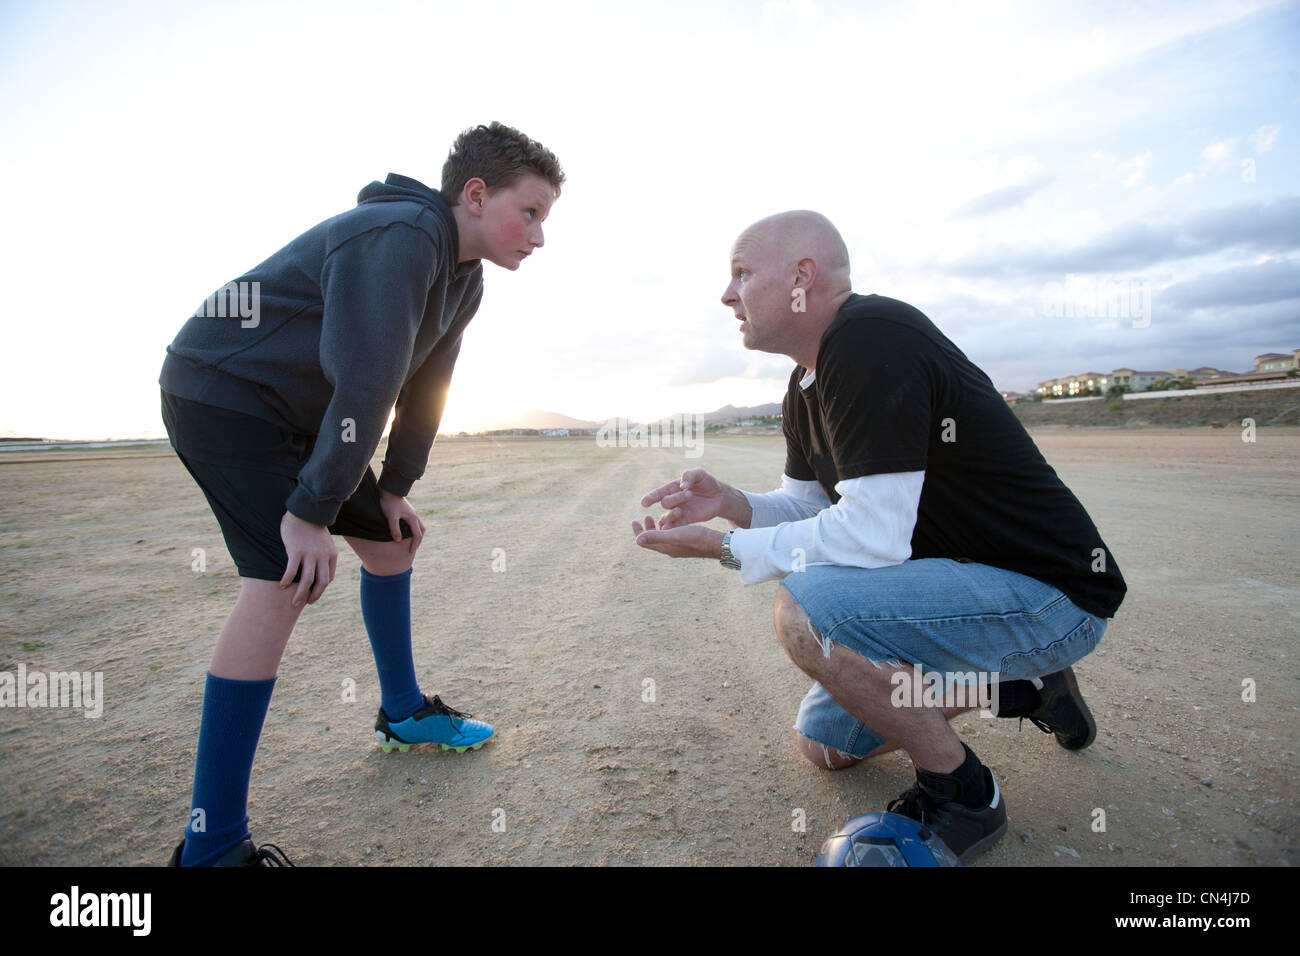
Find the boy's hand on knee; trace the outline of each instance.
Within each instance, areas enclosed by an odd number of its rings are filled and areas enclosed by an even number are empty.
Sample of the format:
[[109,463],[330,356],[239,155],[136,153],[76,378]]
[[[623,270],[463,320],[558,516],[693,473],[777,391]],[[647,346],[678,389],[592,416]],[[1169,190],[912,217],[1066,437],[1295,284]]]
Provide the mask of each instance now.
[[425,527],[418,514],[406,499],[381,488],[379,496],[380,507],[388,523],[390,533],[394,541],[402,541],[400,522],[404,520],[411,530],[412,535],[409,553],[414,554],[421,544],[425,531]]
[[328,528],[308,522],[286,511],[281,522],[281,535],[288,557],[288,565],[280,583],[282,590],[292,586],[295,576],[299,577],[298,587],[292,601],[293,606],[300,607],[317,601],[336,574],[337,552]]

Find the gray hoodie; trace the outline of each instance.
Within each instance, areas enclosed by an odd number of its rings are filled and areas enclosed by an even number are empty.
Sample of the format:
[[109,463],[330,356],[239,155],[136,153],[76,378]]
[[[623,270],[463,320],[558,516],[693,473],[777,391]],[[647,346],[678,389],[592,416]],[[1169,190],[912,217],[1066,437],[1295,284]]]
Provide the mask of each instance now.
[[320,223],[206,300],[169,346],[159,382],[163,390],[183,398],[250,414],[317,439],[285,508],[307,522],[329,526],[360,483],[395,404],[396,413],[378,485],[403,497],[423,474],[439,424],[463,332],[482,300],[481,260],[458,264],[458,231],[451,210],[437,193],[414,179],[391,173],[385,183],[373,182],[360,191],[357,207]]

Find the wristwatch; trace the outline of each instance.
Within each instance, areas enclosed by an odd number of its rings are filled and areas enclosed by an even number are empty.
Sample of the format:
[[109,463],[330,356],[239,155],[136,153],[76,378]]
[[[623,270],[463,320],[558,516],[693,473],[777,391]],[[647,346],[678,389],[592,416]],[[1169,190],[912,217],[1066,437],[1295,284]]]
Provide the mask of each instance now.
[[724,534],[721,545],[721,553],[720,564],[724,567],[735,570],[741,570],[741,562],[736,558],[731,549],[730,542],[735,529],[732,529]]

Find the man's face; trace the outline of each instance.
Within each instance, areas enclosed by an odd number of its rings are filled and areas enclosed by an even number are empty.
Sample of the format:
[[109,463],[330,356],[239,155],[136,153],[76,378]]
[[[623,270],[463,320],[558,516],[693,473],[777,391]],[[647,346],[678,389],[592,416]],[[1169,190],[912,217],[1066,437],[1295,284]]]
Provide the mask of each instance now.
[[546,179],[534,173],[527,173],[511,186],[494,190],[484,195],[480,227],[480,234],[484,250],[484,258],[502,267],[513,271],[535,249],[544,245],[542,222],[547,218],[554,199],[554,191]]
[[733,247],[731,261],[731,280],[722,297],[723,304],[731,308],[741,323],[740,328],[745,348],[783,354],[790,329],[791,298],[789,285],[774,250],[748,232],[739,237]]

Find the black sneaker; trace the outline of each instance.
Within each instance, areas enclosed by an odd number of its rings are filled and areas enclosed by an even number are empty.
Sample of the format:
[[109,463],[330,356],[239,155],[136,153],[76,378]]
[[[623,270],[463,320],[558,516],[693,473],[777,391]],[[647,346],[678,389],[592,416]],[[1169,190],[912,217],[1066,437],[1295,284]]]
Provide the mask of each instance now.
[[1008,825],[1005,804],[991,772],[984,766],[985,784],[991,796],[987,807],[972,809],[959,802],[960,784],[950,777],[918,770],[918,783],[888,805],[887,810],[916,820],[936,834],[962,863],[966,863],[995,844],[1005,833]]
[[[271,844],[265,844],[259,848],[250,840],[245,840],[225,853],[208,866],[219,867],[296,867],[278,846]],[[175,849],[168,865],[170,867],[180,867],[185,841],[183,840]]]
[[1095,740],[1097,724],[1081,694],[1072,668],[1068,668],[1041,678],[1043,686],[1038,692],[1039,702],[1036,708],[1000,713],[999,716],[1027,719],[1045,733],[1053,733],[1060,746],[1068,750],[1083,750]]

